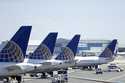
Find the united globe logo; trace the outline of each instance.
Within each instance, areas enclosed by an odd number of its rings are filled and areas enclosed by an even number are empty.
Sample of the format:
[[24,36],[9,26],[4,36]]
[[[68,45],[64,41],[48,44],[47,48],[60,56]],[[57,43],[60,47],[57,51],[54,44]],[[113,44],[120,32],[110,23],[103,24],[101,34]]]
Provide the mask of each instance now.
[[49,49],[45,44],[41,44],[36,50],[30,57],[30,58],[35,59],[45,59],[46,60],[51,59],[51,55],[52,55]]
[[101,56],[106,57],[113,58],[113,54],[111,50],[108,48],[106,48],[102,54],[101,55]]
[[22,62],[24,60],[23,53],[21,49],[16,43],[12,41],[8,41],[4,48],[1,50],[0,55],[0,61],[3,62]]
[[52,55],[48,47],[44,44],[43,43],[40,47],[40,52],[42,53],[43,59],[47,59],[45,60],[50,59],[51,59],[51,56],[49,55]]
[[74,60],[74,54],[70,48],[66,47],[64,49],[63,47],[63,52],[62,53],[64,57],[63,56],[64,60]]

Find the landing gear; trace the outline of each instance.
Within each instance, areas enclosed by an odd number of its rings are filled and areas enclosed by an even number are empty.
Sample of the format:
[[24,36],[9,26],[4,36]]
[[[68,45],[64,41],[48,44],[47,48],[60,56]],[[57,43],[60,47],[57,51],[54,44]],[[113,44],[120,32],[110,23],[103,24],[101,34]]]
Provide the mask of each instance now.
[[88,69],[88,66],[84,66],[79,68],[82,70]]
[[97,65],[95,65],[95,69],[98,69],[100,67]]
[[47,76],[45,72],[42,72],[41,78],[47,78]]
[[52,72],[48,72],[48,73],[52,78],[53,76],[53,70]]
[[66,69],[64,72],[64,78],[65,82],[68,82],[68,73]]
[[84,66],[80,69],[85,70],[85,69],[88,70],[93,70],[93,66]]
[[88,70],[93,70],[93,66],[88,66]]
[[22,79],[22,76],[16,76],[17,83],[21,83]]
[[38,77],[37,73],[33,73],[29,75],[32,77]]
[[99,68],[99,66],[97,65],[93,65],[95,66],[88,66],[88,70],[92,70],[95,69],[95,70]]
[[5,77],[7,78],[3,79],[3,83],[10,83],[9,77]]

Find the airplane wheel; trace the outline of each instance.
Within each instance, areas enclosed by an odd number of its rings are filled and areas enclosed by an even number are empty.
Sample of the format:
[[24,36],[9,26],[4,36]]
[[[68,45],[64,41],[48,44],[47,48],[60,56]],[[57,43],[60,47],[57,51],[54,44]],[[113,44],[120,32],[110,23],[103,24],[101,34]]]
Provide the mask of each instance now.
[[11,76],[11,80],[15,80],[16,77],[15,76]]
[[52,78],[53,76],[53,72],[48,72],[48,75],[49,73]]
[[41,78],[46,78],[47,77],[45,72],[43,72],[41,76]]
[[66,83],[68,83],[68,71],[66,71],[68,70],[64,71],[64,79]]
[[88,66],[88,70],[92,70],[92,66]]
[[22,76],[16,76],[16,79],[18,83],[21,83],[22,79]]
[[9,77],[8,77],[4,79],[3,82],[4,83],[10,83]]
[[95,69],[98,69],[98,65],[95,65]]
[[31,77],[34,77],[34,75],[30,74]]
[[88,69],[88,66],[84,66],[79,68],[82,70]]

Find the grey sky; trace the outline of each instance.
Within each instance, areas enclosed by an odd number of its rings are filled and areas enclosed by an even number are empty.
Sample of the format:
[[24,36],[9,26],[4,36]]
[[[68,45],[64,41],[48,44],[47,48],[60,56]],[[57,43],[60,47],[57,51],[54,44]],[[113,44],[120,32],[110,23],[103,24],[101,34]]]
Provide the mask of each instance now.
[[57,32],[55,31],[59,32],[59,37],[67,38],[70,39],[75,33],[81,34],[83,40],[84,39],[111,39],[118,38],[121,43],[125,43],[125,0],[0,0],[0,41],[10,39],[14,33],[18,30],[21,25],[32,25],[33,27],[31,36],[31,40],[42,40],[48,33],[52,31]]

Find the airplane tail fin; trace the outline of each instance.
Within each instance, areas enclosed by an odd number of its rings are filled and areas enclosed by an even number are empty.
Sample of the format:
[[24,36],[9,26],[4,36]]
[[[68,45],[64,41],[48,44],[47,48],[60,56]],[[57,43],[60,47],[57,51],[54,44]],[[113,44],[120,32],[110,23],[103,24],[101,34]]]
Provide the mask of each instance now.
[[115,39],[111,41],[100,55],[99,57],[110,58],[112,58],[116,56],[117,50],[117,39]]
[[63,48],[61,53],[54,59],[58,60],[74,60],[75,55],[76,55],[78,44],[80,39],[80,35],[75,35],[72,39],[68,44],[67,46]]
[[54,51],[56,41],[58,33],[54,32],[53,33],[49,33],[48,35],[38,47],[30,56],[29,54],[29,59],[40,59],[47,60],[51,59]]
[[21,26],[20,28],[10,40],[11,41],[7,41],[4,47],[1,49],[0,54],[0,62],[22,62],[26,53],[27,48],[29,39],[32,26]]

